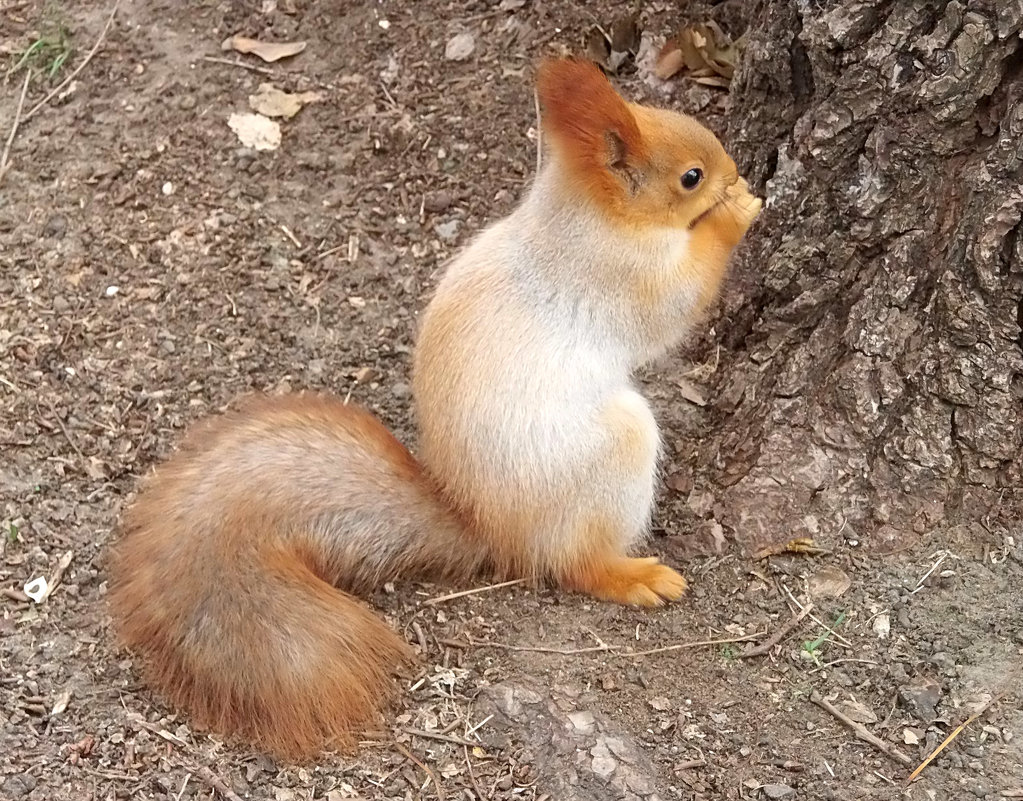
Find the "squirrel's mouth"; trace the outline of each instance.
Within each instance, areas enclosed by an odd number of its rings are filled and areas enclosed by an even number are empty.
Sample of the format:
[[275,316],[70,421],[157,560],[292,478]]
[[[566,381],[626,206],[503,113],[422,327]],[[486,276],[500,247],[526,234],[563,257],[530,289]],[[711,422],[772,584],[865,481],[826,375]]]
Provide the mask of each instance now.
[[691,231],[724,201],[722,198],[706,209],[695,218],[691,222],[688,227]]

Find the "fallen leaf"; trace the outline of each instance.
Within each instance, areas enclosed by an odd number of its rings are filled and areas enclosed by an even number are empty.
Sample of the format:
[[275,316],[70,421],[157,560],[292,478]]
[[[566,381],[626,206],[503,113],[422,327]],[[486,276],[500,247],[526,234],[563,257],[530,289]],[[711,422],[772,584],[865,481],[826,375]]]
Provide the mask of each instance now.
[[922,740],[923,733],[922,730],[908,727],[905,727],[902,732],[903,736],[903,742],[908,745],[918,745]]
[[734,74],[735,67],[744,45],[742,38],[732,41],[714,21],[704,23],[685,28],[663,46],[654,64],[653,70],[655,75],[662,80],[669,78],[685,69],[685,74],[699,84],[722,88],[727,88]]
[[259,114],[249,113],[232,113],[228,121],[228,125],[236,134],[243,145],[258,150],[275,150],[281,145],[281,131],[279,123]]
[[357,384],[363,384],[378,380],[381,376],[379,372],[373,368],[368,366],[365,366],[353,372],[353,376]]
[[285,119],[291,119],[307,104],[320,101],[324,98],[320,92],[311,91],[295,94],[286,92],[268,83],[262,83],[255,94],[249,96],[249,105],[252,110],[267,117],[281,117]]
[[807,585],[810,595],[820,598],[837,598],[846,592],[851,587],[851,579],[844,571],[839,568],[831,566],[826,566],[810,577]]
[[641,32],[638,22],[639,8],[616,19],[611,23],[610,32],[610,42],[612,51],[619,52],[630,52],[635,54],[640,44]]
[[693,488],[693,480],[691,476],[687,474],[677,473],[669,476],[665,481],[665,485],[669,488],[677,492],[689,493]]
[[467,32],[461,32],[449,39],[445,46],[444,57],[450,61],[465,61],[473,52],[475,48],[475,40],[471,33]]
[[702,407],[706,406],[707,402],[699,388],[684,378],[679,378],[676,382],[683,398],[697,406]]
[[73,693],[69,687],[61,693],[56,700],[51,710],[50,715],[51,717],[55,717],[63,713],[67,708],[70,702]]
[[682,52],[674,42],[669,42],[662,49],[656,60],[654,68],[654,73],[660,80],[667,80],[680,71],[685,65],[684,57]]
[[839,708],[852,720],[859,723],[868,724],[876,723],[878,719],[875,713],[869,708],[861,702],[854,700],[848,700],[839,704]]
[[232,50],[245,54],[253,54],[267,62],[273,62],[299,54],[307,47],[306,41],[276,43],[264,42],[237,34],[225,40],[221,46],[224,51]]
[[588,32],[585,37],[584,44],[584,51],[586,58],[598,64],[606,65],[607,61],[611,55],[611,48],[610,43],[606,35],[600,26],[594,25]]

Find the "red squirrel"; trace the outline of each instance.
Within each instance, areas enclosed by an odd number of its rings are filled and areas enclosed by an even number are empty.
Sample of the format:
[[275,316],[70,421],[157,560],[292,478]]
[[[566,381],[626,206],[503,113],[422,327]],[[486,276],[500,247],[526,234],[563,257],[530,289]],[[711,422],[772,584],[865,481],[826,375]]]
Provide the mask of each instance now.
[[119,639],[140,656],[147,681],[200,725],[289,759],[307,759],[327,747],[350,748],[394,691],[393,672],[411,657],[408,644],[354,596],[402,576],[456,581],[486,570],[502,578],[526,577],[623,604],[654,605],[681,597],[687,582],[659,560],[627,555],[646,533],[653,504],[660,439],[652,411],[631,380],[633,371],[677,343],[700,312],[716,295],[732,251],[762,208],[715,136],[689,116],[625,102],[594,64],[565,58],[542,63],[536,80],[548,157],[524,199],[510,215],[487,228],[450,263],[423,317],[413,363],[413,396],[422,447],[418,461],[372,414],[327,395],[295,394],[259,399],[196,426],[176,453],[157,469],[124,516],[111,563],[109,599]]

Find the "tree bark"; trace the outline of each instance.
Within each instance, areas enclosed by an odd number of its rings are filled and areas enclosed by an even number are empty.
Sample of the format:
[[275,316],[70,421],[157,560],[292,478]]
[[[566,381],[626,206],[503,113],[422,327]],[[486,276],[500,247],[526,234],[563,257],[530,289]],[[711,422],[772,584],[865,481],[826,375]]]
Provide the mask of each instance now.
[[802,534],[896,548],[905,533],[974,521],[1006,526],[1023,518],[1023,233],[1023,0],[972,0],[968,2],[763,0],[749,10],[747,50],[733,85],[728,140],[741,169],[768,199],[715,329],[721,361],[710,436],[701,443],[695,481],[714,490],[720,519],[745,543],[775,542]]

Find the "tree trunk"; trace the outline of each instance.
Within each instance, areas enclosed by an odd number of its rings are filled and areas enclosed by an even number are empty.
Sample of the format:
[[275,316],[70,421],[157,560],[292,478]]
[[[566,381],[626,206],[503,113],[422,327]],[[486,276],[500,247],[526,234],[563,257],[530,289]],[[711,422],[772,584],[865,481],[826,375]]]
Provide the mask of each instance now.
[[969,2],[764,0],[749,10],[747,50],[734,84],[728,141],[742,170],[768,199],[716,328],[721,359],[711,435],[701,444],[695,481],[714,490],[720,519],[748,546],[809,534],[830,543],[870,543],[875,551],[900,547],[903,534],[980,520],[989,526],[1018,524],[1023,506],[1023,226],[1023,0],[973,0]]

